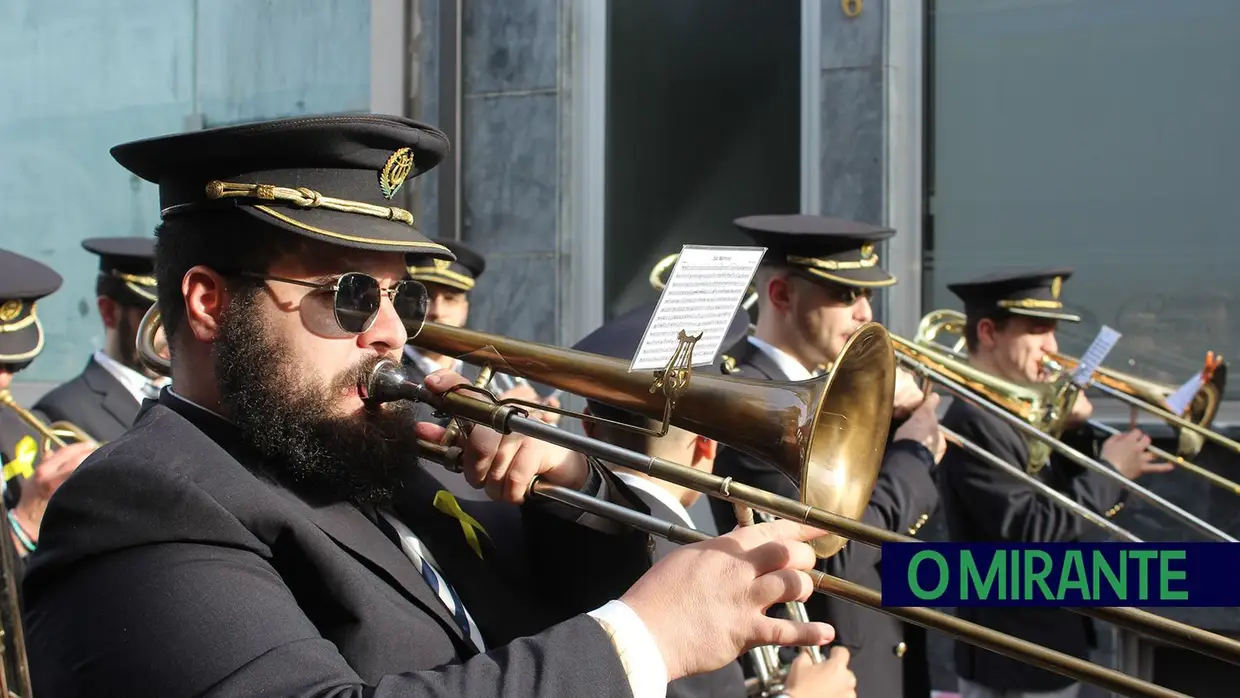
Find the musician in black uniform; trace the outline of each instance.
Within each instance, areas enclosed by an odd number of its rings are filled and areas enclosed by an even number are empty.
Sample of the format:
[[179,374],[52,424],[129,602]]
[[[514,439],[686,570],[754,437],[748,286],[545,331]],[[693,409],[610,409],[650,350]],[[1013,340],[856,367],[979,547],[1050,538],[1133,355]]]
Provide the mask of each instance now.
[[[708,473],[712,472],[718,446],[716,442],[673,426],[663,437],[650,436],[610,424],[585,420],[582,425],[587,435],[633,451],[670,460]],[[617,477],[626,483],[649,508],[652,515],[669,522],[715,535],[710,509],[706,505],[694,516],[696,505],[706,503],[702,493],[613,464]],[[831,660],[818,665],[810,664],[807,653],[791,667],[784,694],[789,698],[841,698],[852,695],[855,679],[848,667],[848,651],[838,646]],[[632,361],[655,309],[654,303],[634,309],[598,328],[574,346],[576,350]],[[733,662],[722,669],[681,679],[668,684],[668,698],[744,698],[747,694],[744,676],[739,662]],[[662,428],[662,421],[650,419],[594,400],[587,400],[587,415],[656,432]],[[747,311],[739,310],[726,332],[722,346],[731,346],[744,337],[748,329],[749,319]],[[678,548],[678,544],[656,537],[656,557],[661,558]]]
[[[873,319],[869,298],[874,289],[894,284],[897,280],[881,267],[874,245],[895,233],[888,228],[813,215],[762,215],[738,219],[735,224],[767,251],[755,275],[759,311],[755,333],[727,352],[723,369],[744,377],[772,380],[808,380],[835,361],[854,331]],[[888,447],[863,522],[894,532],[914,534],[937,507],[938,497],[931,474],[946,447],[935,414],[937,395],[924,398],[911,375],[898,370],[894,413],[904,422],[892,428]],[[851,667],[857,676],[859,697],[928,696],[929,684],[924,631],[886,614],[832,598],[816,596],[806,605],[810,618],[827,620],[837,629],[837,642],[851,649]],[[716,473],[799,500],[797,488],[778,469],[738,451],[723,447],[716,463]],[[821,564],[824,571],[875,589],[881,588],[881,550],[850,540],[841,551]],[[711,504],[721,531],[736,525],[732,505],[713,498]]]
[[111,441],[131,426],[143,401],[157,398],[159,389],[166,382],[144,368],[137,357],[136,342],[138,328],[144,315],[157,298],[153,273],[154,239],[145,237],[89,238],[81,243],[83,248],[99,257],[99,270],[96,285],[96,306],[105,329],[105,345],[93,353],[80,374],[46,394],[35,404],[36,408],[53,419],[73,422],[99,441]]
[[[810,594],[811,529],[785,521],[684,548],[650,568],[649,536],[544,500],[524,499],[533,477],[626,506],[641,507],[631,491],[596,460],[542,442],[475,426],[464,433],[462,468],[498,501],[454,503],[419,461],[419,439],[439,440],[441,426],[414,422],[407,401],[376,404],[367,398],[366,379],[382,361],[398,361],[409,334],[424,322],[425,288],[406,277],[404,254],[415,251],[451,259],[451,253],[418,233],[412,215],[393,200],[407,180],[435,167],[449,149],[443,132],[404,118],[369,114],[308,117],[196,131],[119,145],[111,153],[128,171],[159,186],[162,221],[157,231],[156,274],[174,381],[124,435],[100,448],[56,494],[25,578],[27,643],[35,693],[44,698],[81,695],[232,696],[581,696],[639,698],[663,695],[668,681],[725,666],[752,643],[829,643],[829,625],[771,622],[765,607]],[[427,390],[442,393],[465,379],[444,370],[426,378]]]
[[[437,239],[433,241],[452,251],[455,260],[447,260],[425,255],[407,255],[408,276],[426,286],[428,296],[427,321],[455,327],[464,327],[468,324],[471,296],[486,267],[485,256],[457,240]],[[481,368],[458,357],[444,356],[415,346],[411,343],[405,346],[402,362],[412,371],[411,376],[418,381],[436,371],[446,369],[463,376],[472,383],[478,376]],[[559,401],[553,397],[543,401],[528,383],[504,374],[495,373],[487,387],[501,399],[519,399],[559,407]],[[470,487],[461,474],[441,469],[434,475],[446,484],[455,495],[473,499],[486,499],[485,493]],[[418,421],[432,421],[445,426],[450,420],[445,416],[437,416],[431,406],[419,404],[416,409]],[[559,423],[559,414],[539,411],[532,414],[551,424]]]
[[[947,286],[962,300],[967,318],[964,332],[970,364],[1000,378],[1027,386],[1048,380],[1041,359],[1058,349],[1055,334],[1058,322],[1079,322],[1079,315],[1064,307],[1060,290],[1072,273],[1071,268],[998,272],[976,280]],[[952,445],[939,468],[938,484],[950,539],[955,541],[1072,542],[1092,532],[1090,523],[1019,481]],[[1010,698],[1024,696],[1071,698],[1078,694],[1078,682],[960,641],[955,643],[955,665],[963,698]],[[960,617],[1086,660],[1097,639],[1091,619],[1055,608],[958,608]],[[1029,442],[1015,427],[961,399],[952,400],[942,424],[989,452],[1018,467],[1029,468]],[[1038,478],[1089,509],[1112,517],[1123,504],[1127,489],[1054,453],[1037,473]],[[1137,430],[1112,436],[1102,445],[1100,458],[1129,478],[1170,469],[1170,465],[1153,463],[1148,451],[1149,438]],[[1096,453],[1093,437],[1083,426],[1093,409],[1082,393],[1073,402],[1070,423],[1060,440],[1089,455]]]
[[[95,447],[77,442],[46,453],[43,448],[44,438],[36,428],[7,406],[0,405],[0,461],[3,465],[4,501],[10,534],[20,568],[25,558],[38,544],[42,519],[51,495]],[[10,388],[14,375],[31,364],[44,348],[44,332],[36,311],[37,302],[58,290],[64,281],[57,272],[36,260],[5,250],[0,250],[0,391],[11,398]],[[51,420],[36,410],[28,411],[46,426]]]

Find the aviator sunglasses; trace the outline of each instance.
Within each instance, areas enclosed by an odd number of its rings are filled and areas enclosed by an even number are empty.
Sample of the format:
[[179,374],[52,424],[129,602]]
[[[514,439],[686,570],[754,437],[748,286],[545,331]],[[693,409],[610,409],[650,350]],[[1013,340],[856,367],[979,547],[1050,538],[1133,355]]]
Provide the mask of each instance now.
[[326,284],[246,272],[235,272],[236,276],[294,284],[314,289],[312,293],[332,293],[334,316],[337,324],[345,333],[360,334],[369,330],[377,317],[382,297],[388,296],[411,336],[420,331],[425,322],[429,304],[429,297],[426,289],[421,283],[411,280],[401,280],[389,289],[382,289],[379,281],[370,275],[358,272],[348,272]]

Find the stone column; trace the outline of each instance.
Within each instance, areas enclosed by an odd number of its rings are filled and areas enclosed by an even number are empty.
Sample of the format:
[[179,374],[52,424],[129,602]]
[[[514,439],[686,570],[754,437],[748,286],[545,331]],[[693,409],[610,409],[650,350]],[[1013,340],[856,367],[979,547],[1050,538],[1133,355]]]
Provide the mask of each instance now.
[[[556,0],[505,0],[501,2],[464,2],[461,38],[461,132],[453,144],[462,153],[459,238],[485,255],[488,267],[471,299],[470,325],[481,330],[547,343],[575,340],[560,336],[567,254],[563,221],[568,188],[564,174],[569,142],[565,126],[569,92],[566,81],[571,72],[567,64],[571,2]],[[440,83],[441,10],[454,7],[450,0],[419,0],[412,41],[416,57],[418,82],[413,91],[415,117],[436,125],[440,120]],[[422,229],[434,236],[453,237],[451,224],[441,224],[437,198],[440,172],[433,172],[421,179],[417,203]]]

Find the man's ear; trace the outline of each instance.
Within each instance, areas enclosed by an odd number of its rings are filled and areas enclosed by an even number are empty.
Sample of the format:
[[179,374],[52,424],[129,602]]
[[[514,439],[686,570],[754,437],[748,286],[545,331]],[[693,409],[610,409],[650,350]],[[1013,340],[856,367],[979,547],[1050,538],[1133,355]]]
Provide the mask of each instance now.
[[712,461],[716,458],[718,445],[716,441],[698,435],[695,439],[694,454],[695,460],[708,460]]
[[106,329],[113,330],[118,327],[122,310],[121,306],[112,298],[104,296],[97,296],[97,307],[99,314]]
[[988,349],[993,347],[995,343],[995,338],[998,330],[996,324],[993,319],[988,318],[984,318],[978,321],[976,330],[978,340],[980,347]]
[[186,324],[198,342],[211,343],[218,339],[221,318],[228,301],[228,294],[223,277],[208,267],[200,265],[188,270],[182,280],[181,287],[186,309]]
[[766,291],[770,304],[775,308],[782,311],[789,309],[791,305],[791,297],[793,294],[792,283],[789,277],[782,275],[774,275],[767,281]]

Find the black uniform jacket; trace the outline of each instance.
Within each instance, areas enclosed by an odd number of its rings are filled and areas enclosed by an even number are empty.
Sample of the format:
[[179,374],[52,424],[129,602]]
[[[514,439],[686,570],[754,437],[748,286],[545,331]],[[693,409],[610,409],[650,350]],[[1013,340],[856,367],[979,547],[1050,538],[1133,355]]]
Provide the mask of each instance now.
[[[923,630],[906,624],[892,616],[817,593],[805,604],[810,619],[830,622],[836,630],[836,642],[850,649],[850,667],[857,677],[859,697],[883,698],[905,696],[906,684],[910,695],[928,696],[928,667]],[[909,441],[890,442],[869,503],[861,519],[863,523],[912,536],[935,510],[939,499],[933,480],[934,455],[922,445]],[[715,474],[798,500],[799,489],[776,468],[731,448],[721,447],[715,463]],[[819,563],[820,570],[874,589],[881,589],[881,549],[850,540],[839,553]],[[746,338],[728,353],[736,362],[736,375],[773,380],[790,380],[771,358]],[[720,531],[730,531],[737,525],[732,504],[712,497],[711,504]]]
[[[744,682],[744,676],[739,662],[733,662],[718,670],[701,674],[688,676],[668,683],[667,698],[745,698],[747,694]],[[633,491],[647,506],[651,515],[663,520],[682,526],[687,525],[681,514],[674,511],[660,500],[644,490],[634,487]],[[656,559],[660,559],[682,546],[656,536],[654,540]],[[694,521],[694,527],[702,530]]]
[[[94,453],[57,492],[46,513],[39,548],[32,556],[25,580],[27,640],[36,695],[46,698],[83,695],[220,696],[629,696],[631,692],[618,656],[602,627],[585,613],[617,597],[650,566],[650,537],[626,529],[607,533],[569,520],[575,518],[532,503],[520,508],[500,503],[459,502],[488,532],[478,535],[481,557],[468,546],[461,522],[431,505],[441,485],[420,468],[411,473],[393,509],[419,537],[482,631],[489,651],[478,654],[401,548],[355,505],[313,500],[268,472],[263,459],[245,448],[232,425],[164,391],[159,403],[149,402],[132,430]],[[639,500],[608,471],[596,463],[587,488],[602,487],[610,499],[645,512]]]
[[110,441],[118,437],[132,425],[141,405],[129,390],[91,356],[82,373],[44,395],[34,406],[55,421],[66,420],[83,429],[98,441]]
[[[950,540],[960,542],[1068,542],[1081,540],[1093,525],[1011,476],[996,469],[951,444],[939,468],[938,481]],[[1061,609],[1040,608],[958,608],[959,617],[1085,659],[1096,640],[1091,620]],[[1069,686],[1073,680],[962,642],[956,642],[955,659],[957,675],[1000,691],[1050,691]],[[1012,465],[1026,468],[1029,444],[1015,428],[959,398],[951,403],[941,423]],[[1100,513],[1115,514],[1127,490],[1116,482],[1091,472],[1055,453],[1038,475],[1039,479],[1083,505]],[[1093,455],[1094,446],[1087,432],[1066,432],[1062,440],[1087,455]]]

